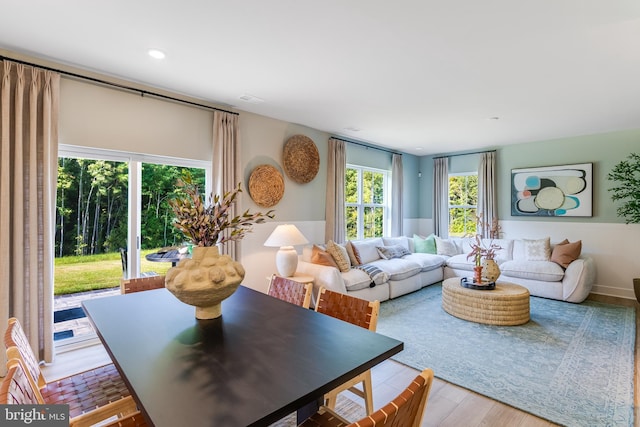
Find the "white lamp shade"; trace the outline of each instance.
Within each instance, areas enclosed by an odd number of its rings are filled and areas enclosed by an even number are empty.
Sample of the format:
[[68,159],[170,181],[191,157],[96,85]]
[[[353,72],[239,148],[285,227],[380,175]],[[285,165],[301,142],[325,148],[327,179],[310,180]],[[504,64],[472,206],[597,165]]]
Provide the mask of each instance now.
[[297,267],[298,259],[298,255],[293,246],[297,245],[301,245],[309,243],[302,233],[298,230],[296,226],[291,224],[286,224],[282,225],[278,225],[263,245],[270,247],[280,247],[276,255],[276,267],[279,275],[285,277],[290,277],[294,275]]
[[309,243],[302,233],[298,230],[296,226],[292,224],[284,224],[277,226],[265,242],[263,246],[274,247],[290,246],[303,245]]

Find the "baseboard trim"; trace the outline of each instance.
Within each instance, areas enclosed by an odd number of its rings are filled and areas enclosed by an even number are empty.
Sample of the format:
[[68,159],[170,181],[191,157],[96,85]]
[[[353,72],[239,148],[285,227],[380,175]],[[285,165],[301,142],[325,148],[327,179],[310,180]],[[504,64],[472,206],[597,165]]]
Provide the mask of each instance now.
[[626,298],[617,296],[607,295],[602,294],[590,293],[587,298],[587,300],[604,303],[624,306],[631,307],[636,307],[638,304],[635,298]]

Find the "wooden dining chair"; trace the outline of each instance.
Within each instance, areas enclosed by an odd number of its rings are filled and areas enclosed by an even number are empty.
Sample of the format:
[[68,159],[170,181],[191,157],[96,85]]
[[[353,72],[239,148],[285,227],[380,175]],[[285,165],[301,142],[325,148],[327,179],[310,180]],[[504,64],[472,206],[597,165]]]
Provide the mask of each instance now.
[[125,294],[149,290],[163,288],[165,287],[165,275],[158,275],[154,276],[142,277],[137,278],[127,279],[121,279],[120,285],[121,293]]
[[43,400],[39,403],[60,404],[69,404],[70,416],[76,416],[94,408],[107,405],[109,403],[130,395],[129,391],[115,367],[112,363],[104,366],[89,370],[64,378],[50,382],[47,382],[41,370],[37,359],[17,318],[10,318],[4,339],[8,359],[16,359],[22,362],[28,374],[29,379],[35,389],[39,390],[38,396]]
[[312,283],[303,284],[274,274],[271,278],[268,291],[268,295],[288,302],[306,308],[310,307],[312,288]]
[[[348,295],[329,290],[323,287],[319,291],[316,306],[316,311],[356,325],[375,332],[377,325],[377,321],[380,305],[379,301],[368,301]],[[373,402],[371,372],[368,370],[328,393],[325,396],[325,405],[331,409],[335,408],[338,394],[346,390],[348,390],[360,397],[364,399],[366,413],[370,415],[373,411]],[[362,389],[355,387],[356,385],[362,383]]]
[[351,423],[340,416],[330,408],[323,406],[314,414],[302,423],[300,427],[413,427],[420,427],[433,381],[433,371],[429,369],[424,369],[403,392],[385,406],[363,418],[355,422]]
[[[133,399],[129,396],[71,418],[69,422],[69,427],[86,427],[98,424],[103,427],[144,427],[148,425],[138,410]],[[18,359],[12,358],[7,361],[7,374],[0,385],[0,404],[13,405],[42,404],[43,397],[38,389],[33,384],[22,361]]]

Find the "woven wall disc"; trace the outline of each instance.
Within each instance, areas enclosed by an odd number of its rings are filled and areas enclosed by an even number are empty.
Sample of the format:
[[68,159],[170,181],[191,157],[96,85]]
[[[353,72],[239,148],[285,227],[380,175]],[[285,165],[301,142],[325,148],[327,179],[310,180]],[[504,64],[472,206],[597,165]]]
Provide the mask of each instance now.
[[284,146],[283,161],[284,170],[293,181],[300,183],[308,183],[315,177],[319,169],[319,154],[316,146],[313,141],[309,137],[302,135],[295,135],[288,139]]
[[251,197],[258,206],[265,207],[271,207],[277,204],[283,196],[284,190],[284,180],[282,175],[275,167],[265,164],[256,167],[252,172],[249,179],[249,192]]

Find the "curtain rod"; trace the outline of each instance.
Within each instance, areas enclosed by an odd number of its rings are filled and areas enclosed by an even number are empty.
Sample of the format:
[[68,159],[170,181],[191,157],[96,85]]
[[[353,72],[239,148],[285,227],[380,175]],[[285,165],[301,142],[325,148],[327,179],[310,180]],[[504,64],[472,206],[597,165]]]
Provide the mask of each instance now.
[[466,155],[480,154],[485,153],[496,152],[495,148],[494,150],[488,150],[472,152],[465,153],[461,153],[449,155],[444,155],[432,158],[435,160],[436,159],[454,157]]
[[392,150],[360,142],[343,138],[333,136],[330,138],[361,146],[368,148],[374,149],[386,152],[392,154],[397,154],[402,155],[402,153]]
[[205,109],[219,111],[235,115],[239,115],[239,113],[218,108],[198,103],[161,94],[116,83],[75,73],[36,64],[25,61],[7,57],[3,55],[0,55],[0,60],[6,60],[46,70],[55,72],[78,79],[85,80],[107,86],[112,86],[119,89],[136,93],[140,93],[141,97],[147,95],[163,99],[198,107]]

